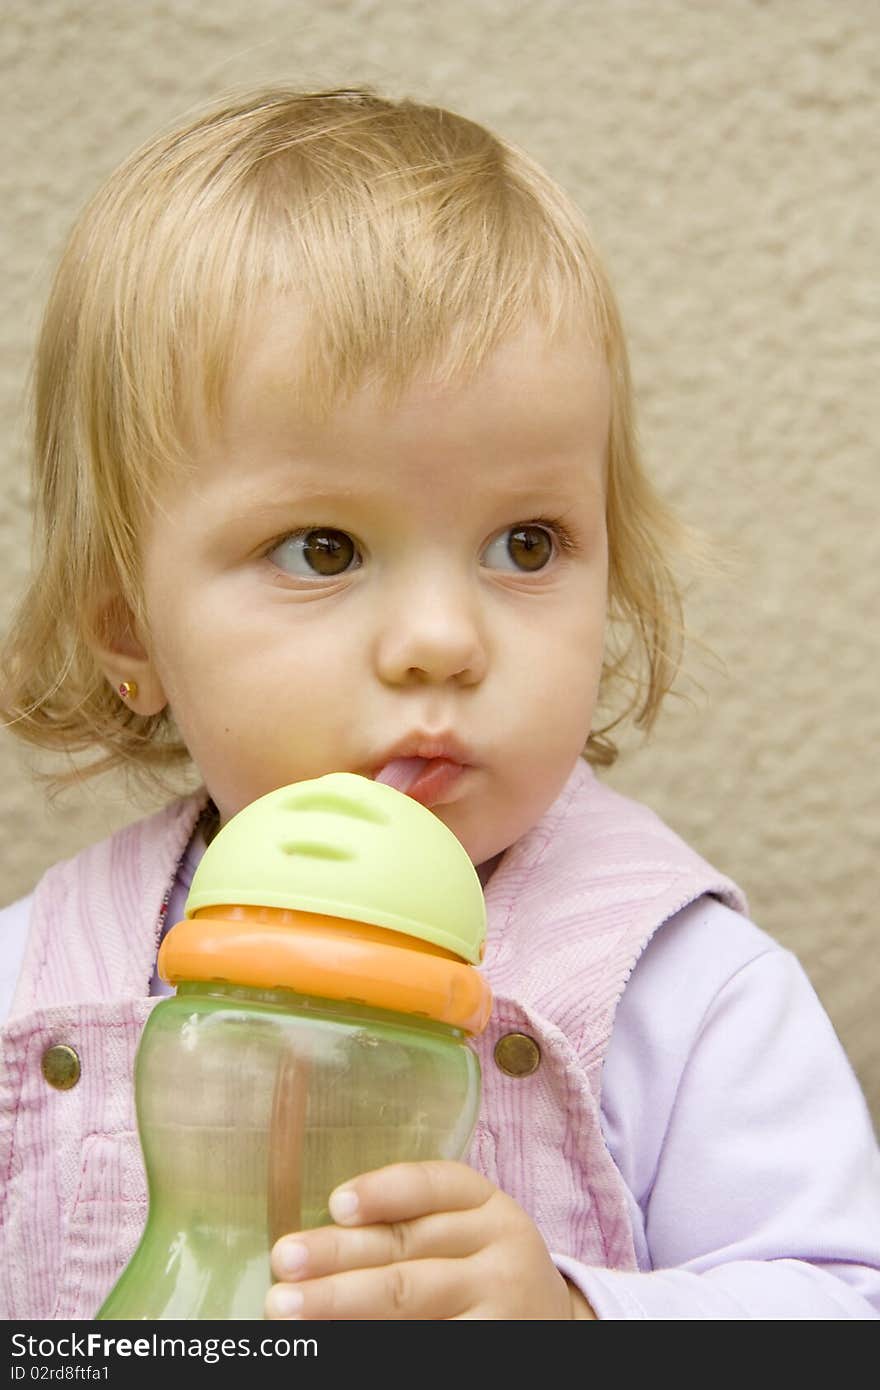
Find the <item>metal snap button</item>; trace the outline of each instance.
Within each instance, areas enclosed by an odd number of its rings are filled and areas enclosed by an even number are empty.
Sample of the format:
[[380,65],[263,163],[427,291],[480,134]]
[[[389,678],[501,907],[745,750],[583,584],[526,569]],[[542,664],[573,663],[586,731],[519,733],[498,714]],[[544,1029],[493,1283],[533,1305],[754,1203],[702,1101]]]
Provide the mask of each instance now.
[[76,1085],[80,1077],[81,1071],[80,1059],[74,1048],[65,1044],[57,1044],[48,1048],[42,1056],[41,1067],[44,1078],[54,1089],[67,1090]]
[[520,1032],[513,1032],[500,1037],[494,1048],[494,1060],[501,1071],[512,1077],[523,1077],[533,1074],[540,1065],[541,1055],[538,1043],[531,1037]]

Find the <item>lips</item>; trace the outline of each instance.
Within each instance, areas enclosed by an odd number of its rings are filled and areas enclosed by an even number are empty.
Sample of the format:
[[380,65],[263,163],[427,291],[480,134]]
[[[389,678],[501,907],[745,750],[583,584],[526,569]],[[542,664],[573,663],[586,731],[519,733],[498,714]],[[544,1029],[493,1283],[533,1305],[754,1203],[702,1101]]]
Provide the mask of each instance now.
[[409,758],[393,760],[382,769],[375,780],[394,787],[424,805],[430,807],[443,801],[467,769],[460,764],[449,759],[441,758],[430,759]]
[[424,769],[436,760],[414,757],[393,758],[379,771],[374,780],[393,787],[402,792],[406,793],[413,784],[418,780]]
[[390,751],[374,776],[374,780],[391,786],[427,806],[435,805],[444,800],[471,765],[471,755],[453,738],[411,738]]

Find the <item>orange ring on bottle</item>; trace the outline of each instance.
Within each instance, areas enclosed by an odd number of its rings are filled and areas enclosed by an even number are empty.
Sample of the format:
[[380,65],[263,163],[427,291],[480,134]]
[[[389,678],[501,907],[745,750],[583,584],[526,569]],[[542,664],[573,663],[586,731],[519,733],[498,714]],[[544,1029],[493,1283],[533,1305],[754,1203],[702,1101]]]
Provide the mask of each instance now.
[[428,1018],[478,1035],[488,1022],[492,1001],[491,991],[484,977],[471,965],[431,943],[367,924],[286,909],[224,906],[202,910],[171,928],[161,944],[158,960],[159,973],[167,982],[214,981],[267,989],[285,988],[309,995],[387,1009]]

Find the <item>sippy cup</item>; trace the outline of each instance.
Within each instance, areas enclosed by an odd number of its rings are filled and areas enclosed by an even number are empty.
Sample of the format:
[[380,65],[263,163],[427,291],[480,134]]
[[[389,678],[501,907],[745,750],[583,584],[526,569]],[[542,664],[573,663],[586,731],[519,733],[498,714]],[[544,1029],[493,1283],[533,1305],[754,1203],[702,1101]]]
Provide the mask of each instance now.
[[153,1009],[140,1040],[135,1066],[135,1099],[149,1194],[149,1214],[141,1241],[97,1315],[101,1319],[260,1319],[270,1282],[269,1247],[283,1233],[329,1223],[329,1194],[344,1180],[392,1162],[464,1156],[476,1122],[480,1089],[479,1061],[466,1039],[486,1027],[492,1002],[488,986],[477,969],[485,934],[485,909],[479,878],[459,840],[430,811],[395,788],[341,772],[280,788],[243,809],[212,840],[195,874],[182,921],[169,930],[159,953],[159,973],[177,989]]

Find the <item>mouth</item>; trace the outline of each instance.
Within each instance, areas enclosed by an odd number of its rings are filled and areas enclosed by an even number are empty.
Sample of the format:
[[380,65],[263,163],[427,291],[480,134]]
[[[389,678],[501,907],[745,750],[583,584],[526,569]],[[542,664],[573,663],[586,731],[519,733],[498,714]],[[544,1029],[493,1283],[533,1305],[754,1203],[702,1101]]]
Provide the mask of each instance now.
[[429,808],[451,799],[461,779],[472,767],[469,753],[453,739],[423,739],[410,739],[390,753],[373,775],[374,780],[393,787]]
[[427,807],[440,804],[446,800],[468,768],[447,758],[422,759],[418,758],[394,759],[384,767],[374,780],[394,787]]

